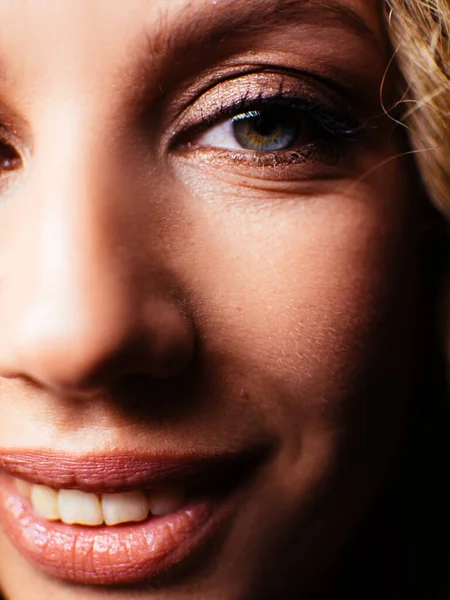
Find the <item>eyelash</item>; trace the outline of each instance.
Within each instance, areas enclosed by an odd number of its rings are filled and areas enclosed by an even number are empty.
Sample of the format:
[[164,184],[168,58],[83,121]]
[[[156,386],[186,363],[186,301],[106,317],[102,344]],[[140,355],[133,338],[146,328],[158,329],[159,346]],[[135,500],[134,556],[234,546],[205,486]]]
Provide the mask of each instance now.
[[273,166],[295,164],[316,161],[334,165],[343,159],[351,145],[357,143],[366,126],[359,124],[348,110],[331,107],[314,99],[289,95],[285,95],[281,90],[276,94],[264,98],[262,92],[258,97],[251,99],[246,95],[235,103],[221,106],[211,115],[202,115],[200,123],[189,130],[183,137],[188,140],[186,145],[188,149],[202,148],[194,142],[201,134],[216,126],[238,118],[250,118],[258,112],[263,113],[268,110],[289,111],[301,122],[306,122],[309,130],[314,132],[314,141],[302,146],[278,150],[263,151],[245,150],[240,151],[216,147],[211,148],[220,152],[221,157],[240,164],[249,163],[259,166]]

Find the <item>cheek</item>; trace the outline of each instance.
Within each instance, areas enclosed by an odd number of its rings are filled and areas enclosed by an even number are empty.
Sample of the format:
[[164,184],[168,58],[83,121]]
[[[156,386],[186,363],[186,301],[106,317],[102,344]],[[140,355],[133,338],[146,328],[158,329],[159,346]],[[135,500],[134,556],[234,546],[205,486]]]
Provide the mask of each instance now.
[[[244,420],[256,429],[262,425],[276,443],[273,461],[262,477],[235,540],[235,549],[242,541],[242,531],[251,531],[258,561],[267,550],[267,564],[285,564],[303,552],[314,561],[346,540],[386,477],[398,447],[413,386],[412,374],[416,315],[418,247],[413,203],[397,181],[381,177],[387,186],[341,184],[334,182],[322,194],[268,198],[250,191],[232,194],[209,188],[207,199],[199,191],[186,205],[196,226],[187,229],[190,239],[184,265],[193,304],[197,306],[196,316],[207,370],[214,374],[210,397],[216,398],[224,417],[228,408],[236,418],[236,407],[240,401],[241,420],[234,418],[232,431],[241,429]],[[303,576],[309,577],[314,568],[306,565]],[[290,565],[301,578],[300,566]],[[241,389],[241,397],[228,391]],[[321,531],[334,532],[324,539]],[[280,549],[275,559],[273,548]]]
[[264,415],[272,430],[296,453],[309,437],[314,446],[321,435],[332,438],[336,432],[345,432],[347,445],[367,427],[366,434],[377,437],[380,428],[397,427],[407,391],[412,360],[415,308],[417,251],[405,225],[408,216],[405,202],[388,195],[388,191],[355,185],[353,193],[341,191],[337,183],[335,191],[316,197],[277,199],[270,202],[244,202],[241,197],[211,193],[214,202],[194,203],[196,224],[191,265],[195,265],[191,295],[198,300],[200,333],[204,340],[206,357],[221,356],[221,379],[243,378],[254,412]]

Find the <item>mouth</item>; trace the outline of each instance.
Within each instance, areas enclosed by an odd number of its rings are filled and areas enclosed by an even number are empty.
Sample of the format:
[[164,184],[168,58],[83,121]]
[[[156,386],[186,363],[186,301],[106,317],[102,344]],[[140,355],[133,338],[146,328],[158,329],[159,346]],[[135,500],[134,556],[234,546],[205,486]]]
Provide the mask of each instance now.
[[118,585],[139,583],[169,572],[196,555],[203,556],[201,549],[220,532],[236,507],[244,483],[248,482],[262,458],[260,451],[216,456],[154,456],[130,454],[92,455],[81,457],[70,455],[25,451],[21,453],[0,453],[0,517],[5,532],[24,557],[49,576],[75,583],[95,585]]

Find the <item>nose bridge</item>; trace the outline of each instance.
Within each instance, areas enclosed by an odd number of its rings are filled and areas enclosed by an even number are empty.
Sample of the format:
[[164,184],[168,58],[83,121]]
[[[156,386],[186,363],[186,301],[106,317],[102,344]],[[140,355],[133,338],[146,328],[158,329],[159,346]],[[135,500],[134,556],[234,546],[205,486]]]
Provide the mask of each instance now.
[[125,288],[119,293],[119,255],[114,249],[113,231],[108,225],[108,201],[113,207],[115,198],[105,198],[102,176],[92,158],[89,145],[73,132],[69,146],[67,142],[59,160],[61,164],[53,166],[51,157],[46,163],[54,171],[49,173],[45,165],[40,174],[41,188],[44,192],[39,199],[40,208],[39,223],[35,228],[37,239],[36,257],[37,297],[46,298],[46,309],[62,315],[70,311],[73,322],[91,319],[99,306],[91,300],[110,298],[110,303],[103,303],[103,310],[110,306],[112,297],[119,301]]
[[[118,254],[113,251],[113,241],[108,238],[108,233],[102,226],[101,211],[95,207],[94,193],[89,194],[89,185],[85,183],[86,174],[77,172],[76,181],[71,177],[44,199],[41,212],[41,223],[37,224],[37,247],[33,266],[36,286],[30,299],[23,323],[23,330],[44,330],[44,326],[55,329],[55,335],[67,335],[84,338],[87,331],[99,333],[105,326],[110,332],[114,323],[118,321],[127,288],[125,284],[119,285]],[[112,311],[117,315],[112,318]],[[34,325],[40,323],[39,328]]]
[[[48,115],[49,125],[42,128],[49,133],[42,140],[41,158],[37,160],[37,189],[41,191],[36,199],[40,207],[39,226],[34,228],[37,238],[37,271],[39,275],[38,287],[40,294],[49,294],[55,309],[63,310],[66,303],[83,302],[88,289],[102,293],[103,287],[112,284],[112,272],[102,263],[112,260],[113,255],[107,247],[112,241],[105,226],[105,217],[108,208],[102,187],[103,179],[97,158],[102,144],[101,131],[91,131],[89,115],[61,101],[66,110],[60,115]],[[99,160],[107,160],[106,152]],[[104,171],[111,171],[106,164]],[[102,273],[101,281],[98,273]]]
[[81,142],[78,135],[68,136],[66,131],[66,141],[71,136],[70,147],[65,143],[57,161],[43,158],[38,165],[36,189],[42,190],[33,198],[38,202],[37,218],[30,229],[30,247],[25,272],[32,273],[33,289],[28,289],[16,326],[14,345],[20,355],[19,362],[27,366],[34,377],[41,380],[53,377],[52,385],[75,386],[83,379],[88,379],[108,354],[115,352],[118,346],[125,343],[123,338],[131,335],[133,307],[132,288],[124,279],[120,263],[120,253],[115,251],[112,230],[108,228],[105,198],[101,198],[102,181],[95,174],[95,167],[89,160],[89,147]]

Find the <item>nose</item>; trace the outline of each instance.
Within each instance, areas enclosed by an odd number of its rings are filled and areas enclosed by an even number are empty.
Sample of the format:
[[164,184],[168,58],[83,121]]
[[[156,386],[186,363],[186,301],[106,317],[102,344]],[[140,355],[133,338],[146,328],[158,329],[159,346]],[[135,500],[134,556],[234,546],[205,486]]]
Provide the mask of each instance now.
[[[12,378],[26,378],[47,389],[66,394],[74,394],[104,387],[130,374],[144,373],[156,378],[174,377],[184,369],[192,356],[194,340],[192,327],[182,308],[182,300],[173,275],[165,268],[163,252],[154,250],[151,241],[141,248],[134,242],[139,224],[114,209],[118,202],[131,202],[123,187],[114,185],[114,194],[99,193],[98,177],[88,173],[71,173],[66,164],[58,176],[45,177],[29,182],[26,206],[29,211],[26,220],[17,218],[17,230],[9,247],[9,258],[5,265],[0,302],[0,376]],[[145,239],[152,239],[151,223],[146,223]]]

